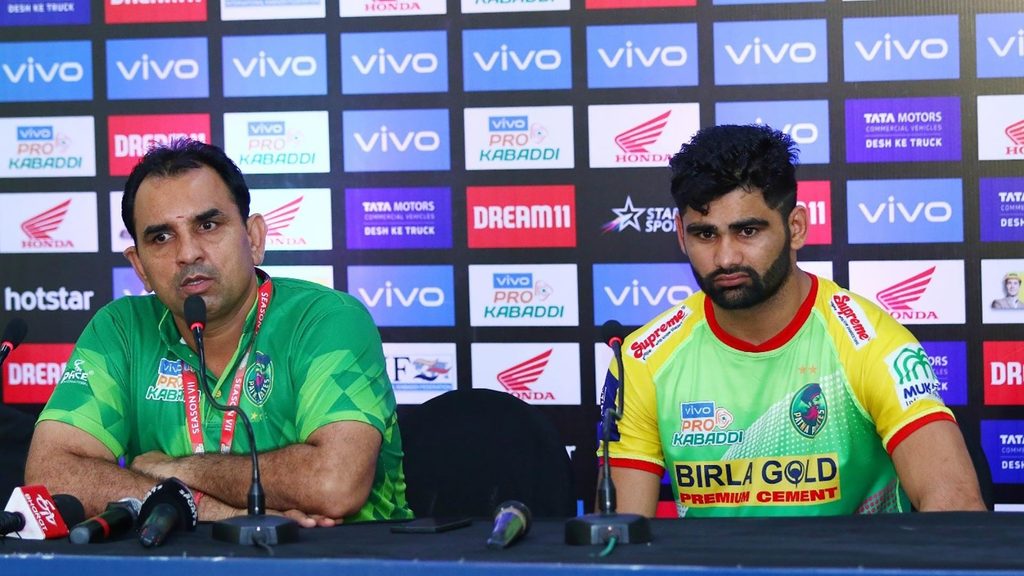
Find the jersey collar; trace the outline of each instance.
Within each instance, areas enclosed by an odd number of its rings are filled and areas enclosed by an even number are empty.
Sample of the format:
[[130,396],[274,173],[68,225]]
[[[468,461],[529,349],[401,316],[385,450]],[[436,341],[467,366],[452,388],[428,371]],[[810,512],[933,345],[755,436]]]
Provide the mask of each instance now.
[[811,280],[811,286],[808,294],[795,315],[788,325],[773,337],[762,343],[756,345],[731,335],[718,324],[711,299],[704,295],[704,311],[710,328],[715,336],[723,343],[730,347],[743,352],[766,352],[778,349],[790,341],[804,324],[811,312],[817,296],[818,282],[817,276],[813,274],[808,274]]

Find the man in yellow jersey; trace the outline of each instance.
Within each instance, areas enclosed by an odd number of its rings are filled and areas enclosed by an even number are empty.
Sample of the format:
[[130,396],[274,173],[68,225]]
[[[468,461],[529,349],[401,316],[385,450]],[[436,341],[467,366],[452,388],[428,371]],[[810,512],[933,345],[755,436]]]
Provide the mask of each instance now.
[[[807,209],[796,204],[795,147],[789,136],[765,126],[717,126],[699,131],[671,161],[678,239],[701,289],[630,335],[623,343],[625,412],[611,433],[610,464],[618,495],[618,511],[655,515],[662,476],[667,470],[679,516],[763,516],[826,515],[917,510],[984,510],[977,479],[957,424],[938,394],[939,384],[925,353],[912,334],[872,302],[797,268],[795,252],[805,244],[808,226]],[[605,382],[604,406],[618,398],[620,380],[614,363]]]

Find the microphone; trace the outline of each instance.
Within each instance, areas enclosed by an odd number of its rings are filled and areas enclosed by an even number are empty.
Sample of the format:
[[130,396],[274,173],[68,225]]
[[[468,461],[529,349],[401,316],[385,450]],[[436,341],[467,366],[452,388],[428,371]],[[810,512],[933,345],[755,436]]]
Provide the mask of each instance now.
[[487,540],[487,547],[494,549],[506,548],[528,533],[532,524],[532,515],[526,505],[516,500],[509,500],[500,504],[496,509],[494,515],[494,528],[490,536]]
[[9,353],[22,343],[27,333],[27,324],[21,317],[15,317],[10,320],[5,328],[2,336],[0,336],[0,365],[2,365]]
[[212,533],[213,537],[218,540],[249,545],[274,545],[298,540],[299,526],[292,520],[279,516],[266,516],[265,495],[260,479],[260,472],[254,432],[249,417],[238,405],[229,406],[218,403],[209,388],[206,376],[206,359],[203,338],[206,322],[206,304],[199,295],[191,295],[185,300],[183,309],[185,320],[194,338],[199,362],[198,378],[206,398],[215,409],[224,412],[235,411],[242,420],[248,436],[252,463],[252,480],[247,498],[247,515],[234,517],[214,523]]
[[11,534],[23,539],[37,540],[59,538],[68,535],[68,526],[81,522],[84,518],[84,510],[80,501],[72,495],[60,494],[51,497],[47,489],[39,484],[15,488],[5,508],[5,512],[0,513],[0,536]]
[[76,525],[71,529],[69,538],[72,543],[77,544],[100,542],[118,537],[132,530],[135,526],[142,503],[136,498],[125,498],[114,502],[110,502],[104,512]]
[[177,478],[171,477],[156,485],[148,492],[143,501],[139,515],[140,522],[139,541],[145,547],[158,547],[173,530],[180,529],[194,531],[198,522],[198,511],[193,495],[189,488]]
[[598,489],[599,512],[567,520],[565,527],[565,543],[576,545],[589,544],[606,544],[614,538],[617,543],[646,543],[652,540],[648,519],[640,514],[617,514],[615,488],[611,476],[609,449],[614,421],[622,418],[625,406],[625,375],[621,350],[626,333],[621,324],[614,320],[609,320],[601,326],[601,337],[613,350],[619,377],[618,396],[618,406],[615,405],[616,393],[612,390],[606,390],[602,404],[602,419],[600,429],[603,447],[602,464],[602,476]]

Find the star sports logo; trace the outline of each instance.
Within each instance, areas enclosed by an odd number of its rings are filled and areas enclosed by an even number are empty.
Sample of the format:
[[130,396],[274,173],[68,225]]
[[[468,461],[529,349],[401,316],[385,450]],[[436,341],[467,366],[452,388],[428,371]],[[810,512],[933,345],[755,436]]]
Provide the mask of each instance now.
[[530,392],[529,385],[535,383],[543,373],[554,350],[549,349],[544,352],[527,360],[498,373],[497,378],[504,388],[514,393]]
[[1024,120],[1020,120],[1006,127],[1005,132],[1006,136],[1015,144],[1012,146],[1008,146],[1006,152],[1009,155],[1024,155]]
[[267,226],[267,237],[280,237],[284,236],[283,231],[290,226],[298,213],[304,196],[300,196],[295,199],[277,208],[266,213],[264,216]]
[[671,109],[662,114],[617,135],[614,139],[617,146],[624,152],[628,154],[643,154],[650,153],[648,147],[658,141],[668,122],[668,118],[671,114]]
[[631,197],[627,196],[624,206],[621,208],[613,208],[612,211],[617,217],[605,224],[602,228],[602,233],[607,233],[612,231],[621,232],[627,228],[632,228],[641,232],[640,218],[647,210],[643,208],[636,208],[633,204]]
[[911,305],[916,302],[924,295],[930,284],[936,267],[932,266],[920,273],[878,292],[876,298],[890,314],[897,320],[922,319],[937,319],[938,317],[935,311],[926,311],[914,310]]
[[50,233],[59,228],[67,214],[72,199],[69,199],[31,218],[24,221],[21,225],[22,230],[31,240],[52,240]]

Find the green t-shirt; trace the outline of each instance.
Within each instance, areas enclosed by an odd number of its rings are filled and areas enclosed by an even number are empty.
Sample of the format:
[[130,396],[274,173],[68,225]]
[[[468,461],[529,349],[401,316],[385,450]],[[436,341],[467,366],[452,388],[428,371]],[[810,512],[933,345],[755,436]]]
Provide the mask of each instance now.
[[[953,420],[938,394],[939,383],[922,348],[909,331],[877,306],[827,280],[812,276],[812,288],[795,318],[780,334],[758,346],[733,338],[716,323],[713,306],[700,291],[630,335],[624,342],[625,412],[617,427],[618,439],[610,444],[611,465],[643,470],[660,475],[667,470],[680,516],[815,515],[906,511],[910,504],[900,485],[890,457],[892,450],[915,430],[934,420]],[[617,388],[617,369],[613,361],[606,387]]]
[[[382,434],[373,487],[363,508],[345,521],[411,518],[407,505],[395,395],[386,373],[380,335],[365,307],[350,295],[301,280],[279,278],[272,281],[273,291],[266,315],[248,357],[240,404],[251,420],[260,452],[304,442],[319,427],[339,420],[369,423]],[[120,298],[100,309],[81,335],[58,386],[38,419],[61,421],[88,432],[129,464],[137,456],[155,449],[177,458],[192,454],[185,416],[181,361],[197,369],[198,357],[182,340],[167,308],[154,296]],[[225,403],[237,369],[253,338],[256,312],[255,304],[249,315],[237,350],[219,380],[209,371],[206,378],[220,402]],[[201,403],[204,451],[219,452],[223,415],[204,399]],[[232,454],[249,454],[249,440],[239,418],[231,449]]]

